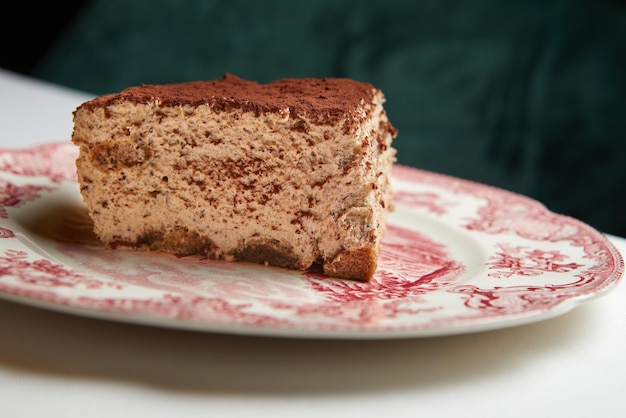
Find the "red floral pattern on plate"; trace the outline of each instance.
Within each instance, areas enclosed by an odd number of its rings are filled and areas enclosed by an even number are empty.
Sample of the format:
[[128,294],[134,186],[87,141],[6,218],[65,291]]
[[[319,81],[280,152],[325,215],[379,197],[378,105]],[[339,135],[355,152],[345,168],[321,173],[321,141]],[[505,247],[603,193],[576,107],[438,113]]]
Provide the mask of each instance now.
[[618,282],[624,269],[622,257],[602,234],[579,221],[549,212],[543,205],[529,198],[481,184],[399,165],[394,168],[395,211],[390,217],[375,278],[369,283],[330,279],[315,271],[297,272],[258,265],[119,250],[104,250],[91,233],[91,224],[80,199],[74,173],[75,147],[70,143],[55,143],[25,150],[0,150],[0,239],[0,262],[0,296],[83,315],[186,329],[300,337],[365,338],[442,335],[497,328],[540,320],[568,310],[585,300],[603,294]]
[[39,198],[41,192],[54,190],[51,187],[34,185],[30,184],[19,186],[0,178],[0,218],[7,218],[6,207],[19,207],[25,203]]
[[541,275],[546,272],[569,272],[583,266],[574,262],[566,263],[567,256],[558,251],[545,251],[537,249],[531,250],[521,247],[514,247],[504,244],[499,246],[500,250],[494,255],[490,259],[487,263],[490,270],[497,270],[487,274],[491,277],[500,278],[508,278],[514,275],[533,276]]
[[11,173],[26,176],[42,176],[48,178],[50,182],[57,183],[64,181],[75,181],[77,177],[74,161],[78,155],[78,151],[76,147],[71,144],[44,144],[30,148],[13,150],[0,150],[0,172]]

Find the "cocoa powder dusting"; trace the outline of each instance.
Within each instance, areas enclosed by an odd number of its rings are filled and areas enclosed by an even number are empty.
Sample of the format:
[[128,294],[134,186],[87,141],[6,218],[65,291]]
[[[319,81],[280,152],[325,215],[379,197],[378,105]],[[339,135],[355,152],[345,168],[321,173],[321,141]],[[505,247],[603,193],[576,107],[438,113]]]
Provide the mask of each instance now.
[[[187,105],[196,107],[206,105],[216,112],[224,112],[236,109],[257,114],[284,112],[288,109],[291,119],[305,114],[313,123],[320,125],[333,124],[344,119],[358,121],[357,110],[364,105],[371,104],[377,90],[369,83],[343,78],[289,78],[278,80],[268,84],[261,84],[243,79],[227,73],[219,79],[210,81],[195,81],[175,84],[153,85],[145,84],[128,88],[117,94],[104,95],[82,104],[78,107],[90,110],[105,108],[111,104],[128,101],[140,104],[151,104],[159,106],[180,106]],[[296,124],[293,128],[305,130],[304,126]]]

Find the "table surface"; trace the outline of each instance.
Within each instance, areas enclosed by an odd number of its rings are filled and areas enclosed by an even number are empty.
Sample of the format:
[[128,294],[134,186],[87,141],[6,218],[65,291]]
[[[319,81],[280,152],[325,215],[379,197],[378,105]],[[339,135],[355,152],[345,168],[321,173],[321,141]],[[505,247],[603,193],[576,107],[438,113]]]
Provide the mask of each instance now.
[[[4,417],[90,417],[139,416],[300,417],[340,416],[431,417],[568,417],[617,416],[626,409],[623,381],[626,376],[626,286],[620,283],[614,290],[559,317],[532,324],[494,331],[444,337],[370,341],[338,341],[250,337],[165,329],[97,320],[49,311],[0,300],[0,414]],[[0,70],[0,148],[19,148],[69,138],[72,127],[72,111],[90,95]],[[626,239],[608,236],[622,254],[626,253]]]

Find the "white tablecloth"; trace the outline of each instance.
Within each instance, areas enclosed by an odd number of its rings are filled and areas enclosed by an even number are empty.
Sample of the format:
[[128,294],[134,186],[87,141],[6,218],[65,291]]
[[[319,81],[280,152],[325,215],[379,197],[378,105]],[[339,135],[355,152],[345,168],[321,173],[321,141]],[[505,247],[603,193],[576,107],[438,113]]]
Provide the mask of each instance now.
[[[171,330],[95,320],[42,310],[0,300],[0,417],[118,417],[122,416],[169,417],[366,417],[610,417],[626,415],[626,287],[622,283],[611,292],[555,319],[503,330],[447,337],[374,341],[298,340],[236,336]],[[0,70],[0,147],[22,147],[70,137],[72,110],[90,95],[57,87]],[[626,239],[609,237],[622,253],[626,253]]]

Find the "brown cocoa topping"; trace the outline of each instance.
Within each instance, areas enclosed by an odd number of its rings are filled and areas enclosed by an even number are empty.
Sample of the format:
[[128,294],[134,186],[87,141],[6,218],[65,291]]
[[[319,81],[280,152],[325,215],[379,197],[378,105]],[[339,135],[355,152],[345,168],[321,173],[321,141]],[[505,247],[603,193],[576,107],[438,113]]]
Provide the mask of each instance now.
[[[155,85],[144,84],[128,88],[119,93],[105,95],[84,103],[79,108],[91,109],[106,108],[111,104],[126,101],[163,106],[209,106],[216,112],[224,112],[238,109],[258,115],[264,113],[276,113],[288,110],[291,118],[305,115],[314,123],[318,125],[332,124],[343,119],[353,120],[356,124],[359,115],[355,111],[363,105],[371,104],[376,90],[370,83],[361,82],[345,78],[287,78],[264,84],[246,80],[227,73],[219,79],[211,81],[195,81],[175,84]],[[297,124],[293,127],[298,131],[306,127]]]

